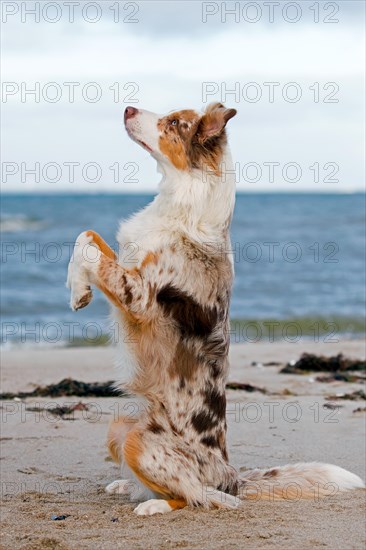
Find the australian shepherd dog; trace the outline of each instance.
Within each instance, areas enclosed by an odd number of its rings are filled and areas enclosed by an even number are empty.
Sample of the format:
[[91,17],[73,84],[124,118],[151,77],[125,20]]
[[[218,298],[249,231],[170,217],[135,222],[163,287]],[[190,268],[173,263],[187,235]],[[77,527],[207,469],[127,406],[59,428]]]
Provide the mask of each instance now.
[[[112,304],[119,329],[119,385],[144,402],[138,418],[117,418],[110,426],[108,444],[111,455],[116,461],[126,464],[131,479],[143,486],[146,496],[134,511],[140,515],[164,513],[188,506],[235,508],[247,498],[280,499],[295,491],[304,499],[325,494],[330,482],[341,491],[365,486],[359,477],[337,466],[319,463],[297,464],[247,472],[243,478],[229,463],[226,438],[226,409],[225,386],[228,374],[229,328],[229,308],[233,277],[233,265],[229,233],[235,198],[235,175],[227,140],[226,125],[236,114],[236,110],[214,102],[201,113],[191,110],[182,110],[163,115],[127,106],[124,116],[125,127],[130,138],[144,148],[157,162],[162,177],[158,194],[148,206],[121,224],[117,239],[122,250],[126,243],[136,243],[138,261],[132,266],[118,256],[98,234],[91,230],[81,233],[76,242],[68,273],[68,286],[71,290],[71,308],[77,310],[86,306],[92,301],[92,285],[103,292]],[[108,493],[128,494],[134,485],[127,479],[120,479],[107,486]]]

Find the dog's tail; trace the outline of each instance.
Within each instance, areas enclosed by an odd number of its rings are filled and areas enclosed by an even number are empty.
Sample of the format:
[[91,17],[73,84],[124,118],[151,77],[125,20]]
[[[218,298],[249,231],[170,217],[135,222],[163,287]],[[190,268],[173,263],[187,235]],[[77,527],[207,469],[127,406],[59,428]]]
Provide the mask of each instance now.
[[244,473],[240,480],[239,496],[240,500],[288,500],[315,499],[326,496],[332,496],[340,492],[361,488],[365,488],[363,481],[356,475],[338,466],[322,463],[313,462],[309,463],[300,463],[273,468],[266,470],[255,469]]

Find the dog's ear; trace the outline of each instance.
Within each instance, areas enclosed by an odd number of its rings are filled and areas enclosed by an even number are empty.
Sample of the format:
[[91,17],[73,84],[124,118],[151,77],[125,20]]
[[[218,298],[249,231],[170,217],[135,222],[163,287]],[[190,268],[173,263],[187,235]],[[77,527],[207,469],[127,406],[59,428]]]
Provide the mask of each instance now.
[[236,115],[237,111],[234,109],[225,108],[221,103],[213,103],[208,105],[198,124],[195,137],[200,144],[202,144],[206,141],[221,134],[229,120]]

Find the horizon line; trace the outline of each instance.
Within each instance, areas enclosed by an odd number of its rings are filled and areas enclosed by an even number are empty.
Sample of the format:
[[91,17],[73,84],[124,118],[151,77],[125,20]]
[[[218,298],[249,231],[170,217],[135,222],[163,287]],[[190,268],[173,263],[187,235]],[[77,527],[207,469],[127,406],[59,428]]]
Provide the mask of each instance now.
[[[0,196],[12,195],[17,196],[42,195],[52,196],[61,195],[67,196],[80,195],[98,196],[103,195],[119,196],[130,195],[158,195],[159,191],[147,190],[134,191],[136,190],[113,191],[106,190],[94,191],[82,190],[78,191],[64,190],[57,190],[53,191],[49,190],[17,191],[0,190]],[[272,194],[271,195],[291,194],[294,195],[298,194],[333,195],[343,195],[366,194],[366,189],[346,190],[303,190],[278,190],[274,191],[266,190],[257,190],[255,191],[238,189],[240,190],[236,190],[236,195]]]

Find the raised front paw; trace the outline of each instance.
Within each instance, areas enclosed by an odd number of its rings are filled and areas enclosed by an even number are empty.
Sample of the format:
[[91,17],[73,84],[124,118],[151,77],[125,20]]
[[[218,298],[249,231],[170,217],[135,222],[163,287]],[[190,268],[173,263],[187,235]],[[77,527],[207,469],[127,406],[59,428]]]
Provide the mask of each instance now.
[[97,265],[100,257],[100,250],[92,241],[92,237],[87,234],[87,232],[82,232],[76,240],[72,256],[69,263],[67,281],[66,285],[71,291],[70,307],[75,311],[84,308],[91,302],[93,295],[90,284],[93,272],[97,269]]
[[90,286],[85,286],[78,288],[72,287],[70,303],[70,306],[73,311],[76,311],[85,307],[91,302],[93,295],[92,291]]

